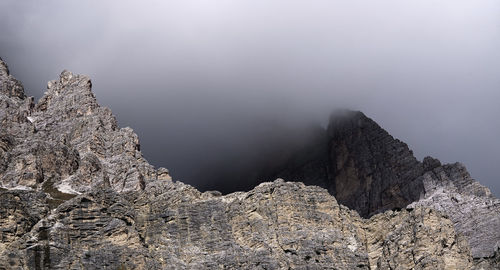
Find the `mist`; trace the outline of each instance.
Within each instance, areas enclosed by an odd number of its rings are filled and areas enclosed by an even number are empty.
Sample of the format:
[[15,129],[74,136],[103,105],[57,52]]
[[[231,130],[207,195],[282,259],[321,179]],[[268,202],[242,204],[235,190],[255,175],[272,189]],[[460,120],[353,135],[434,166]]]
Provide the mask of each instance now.
[[500,2],[448,0],[438,1],[271,1],[203,0],[161,1],[25,1],[5,0],[0,3],[0,55],[9,65],[12,74],[24,83],[26,94],[39,98],[43,95],[47,81],[55,79],[63,69],[91,76],[94,92],[100,104],[111,108],[122,127],[131,126],[141,139],[141,150],[151,164],[168,168],[175,179],[209,190],[218,176],[241,166],[249,168],[258,163],[259,157],[287,145],[295,145],[309,138],[308,127],[325,125],[330,112],[339,108],[361,110],[397,138],[406,141],[419,159],[431,155],[445,162],[463,162],[474,178],[500,196],[500,184],[497,167],[500,162],[500,123],[497,119],[500,112]]

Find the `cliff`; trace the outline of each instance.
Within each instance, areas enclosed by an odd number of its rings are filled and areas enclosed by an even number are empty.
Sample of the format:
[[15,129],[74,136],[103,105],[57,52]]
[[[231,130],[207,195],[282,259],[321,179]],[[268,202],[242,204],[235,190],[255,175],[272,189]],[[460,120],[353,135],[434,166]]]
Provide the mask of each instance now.
[[[448,164],[442,165],[440,161],[431,157],[426,157],[422,162],[418,161],[405,143],[394,138],[371,119],[360,112],[348,111],[341,111],[332,115],[324,140],[318,142],[315,147],[301,150],[284,163],[275,167],[273,172],[261,178],[267,180],[279,177],[292,181],[299,181],[307,184],[320,186],[326,189],[342,204],[357,211],[361,216],[367,218],[384,211],[424,206],[435,209],[447,214],[454,224],[456,231],[466,236],[472,250],[473,257],[478,259],[494,257],[500,246],[500,200],[491,195],[491,191],[473,179],[461,163]],[[316,149],[327,149],[321,152]]]
[[285,179],[314,183],[276,181],[263,183],[248,192],[237,192],[222,196],[219,192],[200,192],[191,186],[172,181],[166,168],[155,169],[142,156],[137,135],[129,128],[119,128],[109,109],[99,106],[91,90],[91,82],[88,77],[63,71],[58,80],[49,83],[45,94],[36,105],[33,99],[25,96],[22,85],[10,75],[6,64],[0,60],[0,269],[332,269],[499,269],[499,201],[471,177],[461,164],[443,165],[430,157],[421,162],[417,161],[405,144],[394,139],[369,118],[358,112],[348,112],[332,118],[324,144],[315,144],[313,154],[283,165],[277,174],[283,174]]

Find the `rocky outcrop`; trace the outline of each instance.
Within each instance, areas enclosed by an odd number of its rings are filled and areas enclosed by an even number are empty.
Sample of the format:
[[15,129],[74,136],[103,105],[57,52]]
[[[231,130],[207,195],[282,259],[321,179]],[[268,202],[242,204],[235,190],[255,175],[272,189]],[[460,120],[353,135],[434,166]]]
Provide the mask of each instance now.
[[373,121],[360,112],[354,112],[346,111],[332,115],[328,129],[329,136],[330,172],[329,178],[334,180],[331,186],[332,193],[344,204],[359,211],[362,216],[369,216],[378,212],[402,207],[419,198],[422,187],[421,182],[414,180],[423,173],[423,165],[417,161],[412,152],[406,144],[394,138]]
[[297,153],[284,164],[274,168],[274,172],[265,174],[261,179],[271,179],[279,177],[292,181],[299,181],[324,187],[343,204],[358,211],[362,216],[367,217],[386,210],[403,208],[410,203],[418,199],[423,191],[423,183],[416,179],[424,173],[423,165],[414,157],[412,152],[405,143],[395,139],[371,119],[360,112],[348,111],[339,111],[331,115],[329,126],[325,132],[325,139],[320,140],[312,147]]
[[145,192],[117,193],[111,189],[95,189],[65,202],[38,223],[27,233],[0,250],[0,268],[63,269],[214,269],[218,268],[239,269],[460,269],[471,269],[472,261],[466,241],[454,231],[452,222],[438,212],[424,208],[379,214],[367,220],[359,217],[356,212],[338,204],[335,199],[322,188],[279,180],[271,183],[264,183],[247,193],[235,193],[224,196],[216,193],[200,193],[190,186],[166,180],[147,183]]
[[34,105],[32,97],[26,97],[24,93],[24,89],[21,83],[10,74],[6,63],[0,58],[0,172],[5,168],[10,161],[9,151],[20,138],[24,138],[25,136],[33,131],[32,127],[27,117],[28,117]]
[[22,100],[26,98],[25,94],[24,93],[24,88],[20,82],[11,75],[10,74],[7,64],[0,58],[0,82],[1,80],[0,89],[0,94],[4,95],[4,96],[12,98],[14,97]]
[[485,258],[478,258],[474,259],[474,265],[473,269],[482,270],[496,270],[500,269],[500,252],[497,250],[493,256]]
[[216,191],[202,193],[188,185],[172,181],[167,168],[154,169],[142,156],[137,135],[129,128],[119,128],[109,109],[99,106],[91,90],[91,82],[88,77],[63,71],[58,80],[49,82],[46,93],[37,104],[25,95],[21,84],[10,75],[6,65],[0,60],[0,265],[0,269],[268,269],[497,269],[499,265],[499,233],[500,202],[489,191],[473,180],[461,164],[442,165],[438,160],[427,158],[422,162],[417,161],[405,143],[395,139],[373,121],[359,112],[342,112],[332,117],[328,130],[319,132],[313,141],[289,159],[270,164],[260,175],[277,176],[307,183],[278,181],[262,183],[248,192],[237,192],[223,196]]
[[447,214],[455,225],[456,231],[466,236],[471,248],[472,254],[475,258],[485,258],[494,257],[500,248],[500,200],[492,196],[490,190],[471,178],[465,167],[459,163],[435,167],[419,178],[424,184],[425,192],[422,198],[407,207],[423,206],[433,208]]
[[[275,172],[262,179],[277,177],[322,186],[335,196],[339,202],[358,211],[363,217],[369,217],[376,213],[390,209],[413,208],[418,205],[435,209],[444,213],[452,220],[457,231],[465,236],[471,247],[473,256],[477,259],[494,257],[500,246],[500,200],[493,197],[488,189],[472,179],[464,166],[458,163],[443,165],[438,159],[427,157],[420,163],[405,143],[395,139],[373,121],[360,112],[342,111],[331,116],[325,141],[319,141],[315,147],[309,148],[311,154],[307,155],[307,149],[297,153],[289,161],[274,168]],[[318,151],[318,149],[329,149],[326,151]]]
[[[145,179],[155,179],[159,174],[141,155],[137,135],[129,128],[119,128],[114,117],[109,109],[99,106],[91,90],[91,81],[87,76],[75,75],[68,71],[62,71],[59,80],[49,82],[45,94],[35,106],[32,98],[26,98],[19,82],[10,76],[6,64],[0,61],[0,69],[2,82],[0,115],[2,124],[1,128],[0,153],[2,160],[0,164],[0,183],[5,188],[30,188],[55,193],[59,191],[75,194],[86,191],[97,185],[109,186],[118,191],[137,190],[144,188]],[[168,177],[168,171],[163,169],[160,173],[163,178]]]
[[29,232],[30,232],[34,225],[47,215],[49,210],[49,202],[47,196],[42,192],[36,192],[20,190],[16,191],[0,190],[0,229],[0,250],[3,250],[7,244],[13,242]]

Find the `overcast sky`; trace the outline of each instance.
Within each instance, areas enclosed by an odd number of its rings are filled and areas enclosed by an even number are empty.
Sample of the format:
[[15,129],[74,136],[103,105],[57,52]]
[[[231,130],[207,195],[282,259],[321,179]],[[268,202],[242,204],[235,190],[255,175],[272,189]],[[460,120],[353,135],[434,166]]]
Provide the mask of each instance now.
[[363,111],[396,137],[408,143],[419,159],[431,154],[445,162],[463,162],[474,177],[500,197],[500,181],[498,170],[500,163],[500,31],[500,1],[443,0],[439,1],[319,1],[225,0],[131,1],[36,1],[1,0],[0,5],[0,55],[9,65],[12,73],[24,83],[27,94],[40,98],[48,80],[56,78],[63,69],[92,76],[95,93],[100,104],[111,108],[122,126],[130,126],[140,135],[143,153],[152,164],[169,168],[174,178],[194,184],[204,179],[193,179],[199,166],[229,164],[252,151],[255,145],[274,130],[287,131],[306,121],[326,122],[330,112],[337,108],[349,108]]

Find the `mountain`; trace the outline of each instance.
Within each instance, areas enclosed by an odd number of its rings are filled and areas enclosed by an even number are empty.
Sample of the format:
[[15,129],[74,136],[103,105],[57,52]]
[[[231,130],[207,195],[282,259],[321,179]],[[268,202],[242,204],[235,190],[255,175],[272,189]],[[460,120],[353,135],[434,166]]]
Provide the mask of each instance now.
[[2,167],[0,167],[0,178],[3,187],[10,188],[16,187],[49,190],[63,190],[75,194],[86,191],[97,185],[109,186],[118,191],[139,190],[144,188],[144,178],[169,177],[166,169],[155,170],[142,156],[138,137],[131,128],[118,128],[116,120],[109,109],[99,106],[91,90],[91,81],[87,76],[75,75],[67,71],[62,72],[59,79],[48,83],[47,90],[38,103],[34,105],[33,98],[26,98],[21,84],[9,74],[6,64],[2,62],[1,76],[2,82],[2,109],[0,116],[2,127]]
[[418,199],[423,190],[423,182],[415,180],[424,173],[424,164],[418,161],[405,143],[395,139],[372,120],[359,111],[336,111],[331,117],[328,127],[324,132],[324,136],[309,148],[301,149],[285,162],[276,167],[274,171],[261,178],[270,180],[279,177],[294,181],[301,181],[307,184],[313,184],[325,188],[343,204],[358,211],[362,216],[367,217],[386,210],[403,208],[410,203]]
[[428,156],[421,162],[416,159],[406,144],[394,138],[371,119],[360,112],[348,111],[340,111],[332,115],[324,139],[318,142],[315,147],[303,149],[294,154],[289,159],[262,178],[268,180],[278,177],[293,181],[300,181],[306,184],[321,186],[326,189],[342,204],[357,211],[360,215],[366,218],[388,210],[397,210],[408,207],[423,206],[436,209],[447,214],[454,223],[456,231],[465,235],[469,242],[472,250],[472,255],[476,258],[492,257],[500,248],[500,200],[491,195],[490,190],[471,178],[464,165],[458,163],[442,165],[440,161]]
[[218,191],[202,192],[181,182],[173,182],[166,168],[153,168],[142,156],[137,135],[129,128],[119,128],[109,109],[99,106],[91,90],[91,82],[88,77],[63,71],[58,80],[49,82],[44,96],[35,104],[33,98],[26,97],[21,83],[10,75],[6,63],[0,60],[0,269],[341,269],[500,269],[499,245],[500,203],[487,189],[471,178],[461,163],[445,165],[430,157],[419,163],[404,143],[396,140],[370,119],[359,112],[341,111],[332,117],[328,129],[300,149],[261,170],[260,176],[285,178],[259,184],[249,191],[222,195]]

